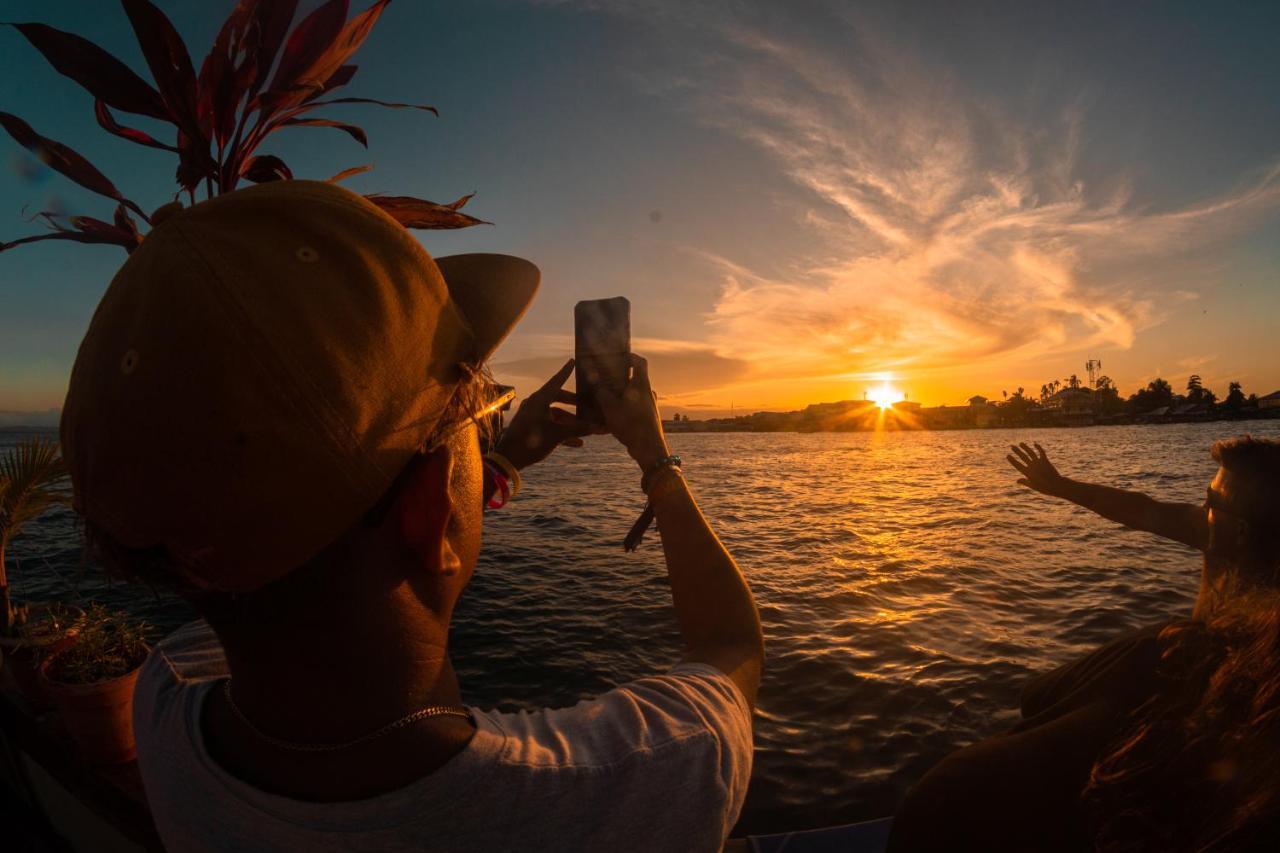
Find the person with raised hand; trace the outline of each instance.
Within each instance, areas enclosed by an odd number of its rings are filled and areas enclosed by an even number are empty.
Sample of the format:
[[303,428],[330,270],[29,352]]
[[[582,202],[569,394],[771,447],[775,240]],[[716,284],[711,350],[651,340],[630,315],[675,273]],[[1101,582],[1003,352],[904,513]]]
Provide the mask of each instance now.
[[1272,850],[1280,827],[1280,803],[1272,760],[1280,742],[1280,572],[1280,440],[1242,437],[1214,443],[1211,456],[1221,464],[1201,504],[1160,501],[1140,493],[1063,477],[1040,444],[1013,446],[1007,459],[1020,475],[1017,483],[1051,497],[1065,499],[1133,529],[1153,533],[1202,551],[1201,585],[1192,611],[1120,636],[1083,657],[1028,680],[1022,691],[1018,725],[945,757],[911,789],[895,817],[889,847],[892,852],[978,849],[992,851]]
[[1021,485],[1051,497],[1067,500],[1132,529],[1153,533],[1200,550],[1206,549],[1208,535],[1207,508],[1204,504],[1161,502],[1142,493],[1069,479],[1061,475],[1049,459],[1046,451],[1037,443],[1032,448],[1024,442],[1010,447],[1012,453],[1005,457],[1022,476],[1016,481]]

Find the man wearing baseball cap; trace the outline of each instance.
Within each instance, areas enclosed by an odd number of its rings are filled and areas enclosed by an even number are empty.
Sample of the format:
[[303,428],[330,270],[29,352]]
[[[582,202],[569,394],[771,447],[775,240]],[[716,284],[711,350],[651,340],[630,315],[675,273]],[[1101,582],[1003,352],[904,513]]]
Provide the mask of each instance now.
[[159,643],[139,678],[134,704],[139,763],[159,833],[172,851],[341,850],[717,850],[738,816],[751,770],[751,711],[764,657],[759,619],[744,578],[701,514],[665,442],[645,363],[636,356],[626,392],[600,394],[608,428],[634,458],[659,525],[685,654],[675,667],[567,708],[508,714],[464,706],[447,650],[451,615],[477,564],[484,502],[518,484],[519,470],[591,430],[551,403],[568,401],[569,364],[524,403],[487,462],[480,443],[494,400],[483,364],[527,309],[538,286],[539,271],[527,261],[500,255],[429,256],[396,220],[366,199],[329,183],[276,181],[160,212],[101,300],[76,359],[62,420],[62,441],[90,544],[107,567],[174,585],[204,617]]

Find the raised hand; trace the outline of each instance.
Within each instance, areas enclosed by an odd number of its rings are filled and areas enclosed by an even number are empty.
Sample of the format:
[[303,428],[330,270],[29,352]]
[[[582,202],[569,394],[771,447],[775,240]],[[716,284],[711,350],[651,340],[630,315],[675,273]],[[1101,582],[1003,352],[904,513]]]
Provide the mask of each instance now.
[[643,471],[648,471],[659,461],[669,455],[654,392],[650,385],[646,359],[631,353],[632,377],[620,395],[603,386],[596,389],[596,398],[604,415],[608,429],[624,446]]
[[562,388],[574,368],[574,359],[570,360],[540,388],[524,400],[494,449],[508,459],[519,470],[546,459],[558,445],[582,447],[582,436],[602,430],[578,419],[569,411],[555,407],[552,403],[576,404],[576,394]]
[[1006,457],[1012,466],[1023,476],[1017,480],[1018,483],[1041,493],[1056,497],[1063,497],[1067,481],[1049,460],[1046,453],[1037,442],[1034,446],[1034,450],[1024,442],[1017,446],[1011,446],[1013,453]]

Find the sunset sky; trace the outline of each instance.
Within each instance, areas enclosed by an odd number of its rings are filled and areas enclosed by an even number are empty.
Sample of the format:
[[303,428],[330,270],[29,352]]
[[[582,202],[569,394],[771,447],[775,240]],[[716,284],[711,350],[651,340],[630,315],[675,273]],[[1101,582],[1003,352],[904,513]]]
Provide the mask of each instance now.
[[[280,133],[262,150],[282,156],[299,176],[322,178],[353,164],[377,165],[346,185],[361,192],[391,191],[445,201],[476,190],[469,211],[496,224],[459,232],[416,232],[432,254],[485,250],[525,255],[543,268],[543,290],[528,317],[494,360],[497,374],[527,391],[572,351],[572,306],[579,299],[626,294],[632,301],[634,349],[648,356],[665,411],[702,416],[860,397],[884,378],[926,404],[954,403],[1080,373],[1094,356],[1126,395],[1159,374],[1180,389],[1194,372],[1222,397],[1231,379],[1262,395],[1280,388],[1280,3],[1010,3],[690,2],[679,0],[436,3],[392,3],[356,60],[362,69],[349,94],[434,104],[441,115],[336,106],[331,114],[367,128],[370,150],[327,128]],[[59,407],[80,336],[124,252],[114,247],[45,243],[0,253],[0,411]],[[16,31],[0,29],[0,107],[82,152],[147,210],[170,200],[175,157],[109,137],[95,126],[91,97],[51,69]],[[27,153],[5,135],[0,142],[0,241],[36,232],[21,212],[52,207],[107,218],[112,206],[51,172],[31,174]],[[113,2],[4,0],[4,20],[37,20],[90,37],[146,75],[124,12]],[[161,2],[200,60],[233,2]]]

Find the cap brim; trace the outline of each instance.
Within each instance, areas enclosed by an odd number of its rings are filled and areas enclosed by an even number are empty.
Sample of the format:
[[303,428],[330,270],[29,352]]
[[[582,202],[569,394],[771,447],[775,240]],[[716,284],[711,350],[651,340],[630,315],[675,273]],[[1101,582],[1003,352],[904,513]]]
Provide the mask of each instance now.
[[472,331],[475,363],[479,364],[488,359],[519,321],[531,303],[540,285],[540,271],[536,265],[522,258],[502,254],[471,253],[434,258],[447,285],[451,299]]

